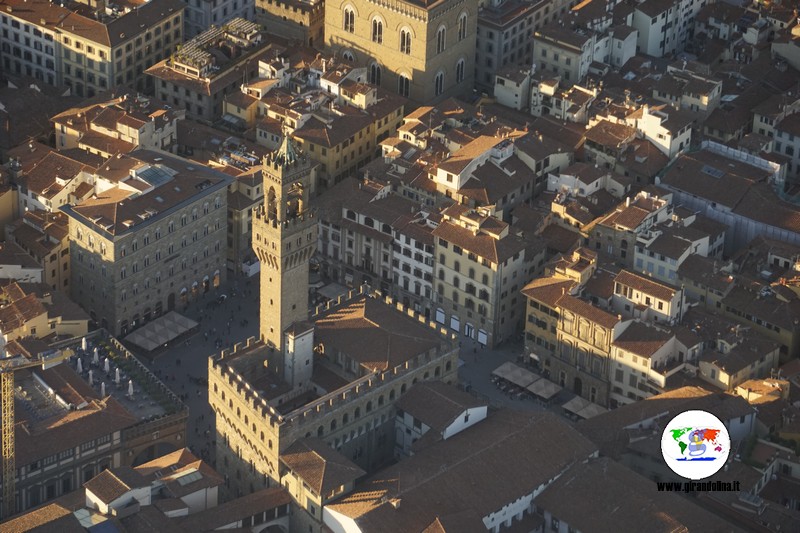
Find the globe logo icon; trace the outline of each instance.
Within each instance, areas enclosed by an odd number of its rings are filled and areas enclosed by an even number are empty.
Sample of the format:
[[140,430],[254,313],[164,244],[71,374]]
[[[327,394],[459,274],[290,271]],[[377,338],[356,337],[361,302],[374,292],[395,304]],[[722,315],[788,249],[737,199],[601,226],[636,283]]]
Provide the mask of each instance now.
[[730,439],[727,429],[719,418],[708,412],[699,410],[693,410],[680,413],[669,422],[662,433],[661,446],[663,458],[672,471],[685,478],[695,480],[705,479],[717,473],[725,464],[730,452]]

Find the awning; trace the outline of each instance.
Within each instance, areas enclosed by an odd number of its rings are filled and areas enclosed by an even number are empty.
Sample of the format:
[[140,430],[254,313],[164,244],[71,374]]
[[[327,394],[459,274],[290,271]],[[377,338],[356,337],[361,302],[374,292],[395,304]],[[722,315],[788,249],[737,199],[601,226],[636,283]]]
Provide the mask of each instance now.
[[540,379],[527,387],[527,390],[533,394],[545,400],[549,400],[561,391],[562,387],[546,379]]
[[587,419],[603,413],[608,410],[581,397],[576,397],[563,404],[564,410],[572,413],[583,419]]
[[146,324],[125,337],[123,340],[136,345],[149,352],[154,350],[198,326],[198,323],[174,311],[171,311],[166,314]]
[[348,289],[345,287],[337,283],[330,283],[318,289],[317,288],[317,293],[323,296],[332,300],[336,300],[340,296],[344,296],[348,294]]
[[521,388],[525,388],[541,378],[540,376],[511,362],[507,362],[502,365],[493,371],[493,374],[504,379]]

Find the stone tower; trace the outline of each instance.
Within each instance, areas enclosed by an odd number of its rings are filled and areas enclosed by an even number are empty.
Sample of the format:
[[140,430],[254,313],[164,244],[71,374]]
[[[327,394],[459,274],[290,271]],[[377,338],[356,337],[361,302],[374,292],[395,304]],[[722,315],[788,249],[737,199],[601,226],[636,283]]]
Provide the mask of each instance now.
[[[311,160],[300,152],[287,133],[279,148],[263,160],[262,167],[264,194],[264,203],[253,211],[253,248],[261,263],[260,280],[260,338],[266,345],[274,347],[277,356],[269,363],[281,365],[284,351],[284,333],[291,325],[308,320],[308,287],[309,261],[316,248],[317,224],[313,213],[309,208],[309,192],[313,177],[314,166]],[[278,373],[282,368],[275,368]]]

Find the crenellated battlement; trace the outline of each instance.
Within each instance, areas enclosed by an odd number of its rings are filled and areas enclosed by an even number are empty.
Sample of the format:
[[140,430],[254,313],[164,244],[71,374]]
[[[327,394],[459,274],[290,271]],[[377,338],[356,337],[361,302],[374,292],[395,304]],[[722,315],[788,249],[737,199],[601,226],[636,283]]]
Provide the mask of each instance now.
[[[325,416],[342,406],[364,397],[391,382],[401,379],[413,371],[438,360],[457,349],[456,337],[444,327],[426,318],[400,302],[390,297],[384,297],[383,301],[388,305],[430,327],[443,337],[442,341],[438,346],[417,355],[403,364],[382,372],[372,372],[353,381],[342,387],[291,411],[283,414],[274,407],[256,390],[252,386],[244,376],[226,363],[227,359],[252,349],[261,343],[252,336],[244,343],[237,343],[232,350],[222,350],[218,355],[211,358],[211,370],[219,375],[231,388],[236,390],[240,400],[246,402],[252,410],[259,413],[272,427],[276,424],[303,424]],[[313,321],[363,295],[374,298],[378,296],[366,284],[322,306],[318,306],[311,319]]]
[[278,221],[277,217],[269,215],[263,203],[253,209],[253,216],[260,221],[262,221],[276,229],[280,226],[284,228],[290,228],[306,224],[310,222],[315,221],[314,212],[313,210],[309,210],[282,221]]
[[457,337],[454,333],[444,326],[434,321],[430,320],[423,315],[389,295],[381,297],[377,291],[372,291],[368,284],[364,284],[357,289],[352,289],[345,295],[341,295],[335,300],[331,300],[321,305],[316,306],[314,311],[311,316],[312,323],[316,318],[320,318],[326,314],[362,295],[367,295],[374,298],[381,298],[388,305],[393,307],[402,313],[412,318],[436,331],[440,335],[454,342],[457,342]]
[[450,351],[447,346],[443,344],[424,353],[418,354],[415,358],[404,363],[384,372],[373,372],[350,383],[284,415],[282,419],[289,423],[304,424],[327,415],[340,407],[357,399],[362,398],[393,381],[398,380],[420,367],[436,360]]
[[345,386],[327,394],[286,414],[282,414],[269,403],[241,374],[225,363],[226,358],[254,347],[259,343],[252,336],[245,344],[237,343],[232,350],[224,350],[217,356],[211,359],[211,366],[231,388],[235,389],[240,401],[245,401],[253,411],[258,412],[271,425],[289,423],[303,423],[323,416],[345,404],[367,395],[376,389],[390,382],[403,377],[413,370],[436,360],[456,348],[444,343],[423,353],[417,355],[413,359],[384,372],[374,372],[350,382]]

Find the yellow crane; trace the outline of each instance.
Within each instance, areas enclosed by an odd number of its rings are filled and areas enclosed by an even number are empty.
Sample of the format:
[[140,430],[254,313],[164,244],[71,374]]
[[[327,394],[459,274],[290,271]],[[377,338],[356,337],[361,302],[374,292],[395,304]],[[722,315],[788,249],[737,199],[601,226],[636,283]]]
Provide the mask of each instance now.
[[3,501],[2,505],[3,519],[7,519],[15,513],[16,509],[15,490],[16,474],[15,451],[15,410],[14,406],[15,372],[21,370],[39,366],[46,369],[59,364],[73,355],[73,350],[66,348],[47,354],[40,354],[31,359],[18,355],[0,359],[0,399],[1,403],[0,414],[2,418],[2,473]]

